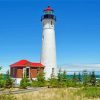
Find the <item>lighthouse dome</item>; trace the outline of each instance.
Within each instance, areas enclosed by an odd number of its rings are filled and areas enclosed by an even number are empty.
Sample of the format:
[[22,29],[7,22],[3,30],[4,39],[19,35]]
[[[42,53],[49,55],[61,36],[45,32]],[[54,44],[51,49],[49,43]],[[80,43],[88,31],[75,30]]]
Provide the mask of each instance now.
[[49,6],[45,9],[43,10],[45,11],[53,11],[53,9]]

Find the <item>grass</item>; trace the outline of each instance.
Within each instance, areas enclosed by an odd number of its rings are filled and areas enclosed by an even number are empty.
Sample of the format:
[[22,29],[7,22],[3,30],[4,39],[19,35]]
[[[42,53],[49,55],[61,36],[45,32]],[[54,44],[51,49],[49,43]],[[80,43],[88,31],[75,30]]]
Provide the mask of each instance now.
[[[15,95],[17,99],[17,100],[84,100],[82,99],[84,97],[80,96],[74,95],[77,91],[77,89],[69,88],[48,88],[43,90],[42,90],[29,93]],[[83,99],[86,100],[88,99]]]
[[4,95],[0,95],[0,100],[17,100],[17,99],[14,95],[8,94],[10,95],[2,94]]
[[47,88],[37,91],[20,94],[10,95],[0,95],[0,100],[100,100],[100,88],[95,87],[79,88],[75,88],[71,87],[73,88],[69,87],[71,88]]
[[78,95],[83,95],[85,97],[90,98],[94,99],[92,98],[100,98],[100,88],[98,87],[86,87],[82,88],[75,93]]

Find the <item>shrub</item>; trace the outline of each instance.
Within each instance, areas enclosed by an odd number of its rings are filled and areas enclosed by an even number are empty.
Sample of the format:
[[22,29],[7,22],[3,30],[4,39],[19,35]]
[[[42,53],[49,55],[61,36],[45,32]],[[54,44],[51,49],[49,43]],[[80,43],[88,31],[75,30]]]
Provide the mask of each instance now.
[[79,83],[82,82],[82,77],[79,71],[78,77],[78,81]]
[[58,87],[58,80],[55,78],[51,78],[50,80],[49,78],[48,85],[50,87],[54,87],[52,88]]
[[3,78],[2,74],[0,74],[0,88],[3,88],[5,85],[5,80]]
[[7,71],[7,76],[6,80],[5,85],[6,88],[10,88],[13,87],[13,82],[14,82],[11,78],[9,74],[9,71]]
[[20,83],[20,88],[24,89],[28,88],[26,87],[30,85],[29,80],[29,79],[25,77],[23,78],[22,79]]
[[31,86],[34,87],[38,87],[38,85],[37,80],[32,80]]
[[91,77],[90,81],[92,86],[95,86],[96,84],[96,78],[94,70],[91,75]]
[[5,82],[6,84],[5,80],[0,80],[0,88],[6,87],[5,86]]
[[91,75],[89,75],[87,71],[83,71],[83,76],[82,74],[83,79],[82,82],[83,80],[83,85],[86,86],[88,86],[90,83]]
[[72,78],[72,86],[76,86],[78,81],[78,79],[76,75],[76,74],[75,72]]
[[37,76],[37,85],[40,87],[42,87],[46,85],[45,82],[46,84],[45,78],[45,74],[43,72],[39,72]]
[[66,71],[61,72],[61,71],[60,69],[57,77],[58,81],[58,85],[57,83],[58,87],[66,87],[67,85],[67,78]]

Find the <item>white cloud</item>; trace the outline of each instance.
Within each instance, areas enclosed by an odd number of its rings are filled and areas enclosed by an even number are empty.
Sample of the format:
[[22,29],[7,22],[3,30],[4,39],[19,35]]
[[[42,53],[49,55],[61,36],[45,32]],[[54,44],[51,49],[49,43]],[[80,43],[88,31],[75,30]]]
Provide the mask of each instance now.
[[65,64],[66,65],[57,66],[60,68],[64,70],[66,70],[66,72],[70,73],[77,72],[81,72],[85,70],[90,71],[100,72],[100,64],[77,64],[73,65]]

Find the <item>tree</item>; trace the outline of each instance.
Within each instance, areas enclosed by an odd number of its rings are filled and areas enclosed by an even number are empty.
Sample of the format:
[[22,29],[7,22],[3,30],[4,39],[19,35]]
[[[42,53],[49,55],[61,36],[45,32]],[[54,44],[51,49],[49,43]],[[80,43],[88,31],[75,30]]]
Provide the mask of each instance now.
[[67,85],[67,78],[66,71],[61,72],[61,70],[60,68],[58,75],[57,80],[58,78],[58,87],[66,87]]
[[2,66],[0,66],[0,71],[2,68]]
[[58,87],[58,82],[57,78],[53,77],[52,76],[50,80],[49,78],[48,84],[49,82],[49,86],[47,87]]
[[61,69],[60,69],[57,77],[59,82],[63,81],[62,80],[62,76]]
[[100,86],[100,79],[98,79],[97,82],[97,86]]
[[81,82],[82,81],[80,72],[79,71],[78,78],[78,82]]
[[5,85],[5,79],[4,81],[3,76],[4,75],[0,74],[0,88],[3,88]]
[[42,87],[45,86],[45,81],[46,83],[45,78],[45,73],[43,72],[39,72],[37,76],[37,82],[38,86]]
[[29,79],[27,77],[23,77],[20,83],[20,88],[24,89],[28,88],[26,87],[29,86]]
[[85,86],[89,85],[90,81],[90,77],[91,77],[86,70],[84,71],[83,72],[83,85]]
[[57,78],[58,83],[57,86],[58,87],[62,87],[62,86],[63,82],[62,84],[63,80],[63,76],[60,68]]
[[72,78],[73,87],[74,86],[76,86],[78,79],[75,72],[74,73],[74,74]]
[[62,79],[65,83],[67,80],[67,75],[65,69],[62,74]]
[[96,76],[94,70],[91,75],[91,77],[90,81],[93,87],[94,86],[96,85]]
[[[4,87],[5,85],[5,80],[3,78],[3,74],[0,74],[0,88]],[[2,66],[0,66],[0,71],[2,68]]]
[[8,69],[7,73],[5,86],[6,88],[10,88],[13,87],[13,81],[10,76],[9,71]]
[[62,74],[62,87],[66,87],[67,85],[67,80],[68,82],[67,78],[67,75],[65,69]]

